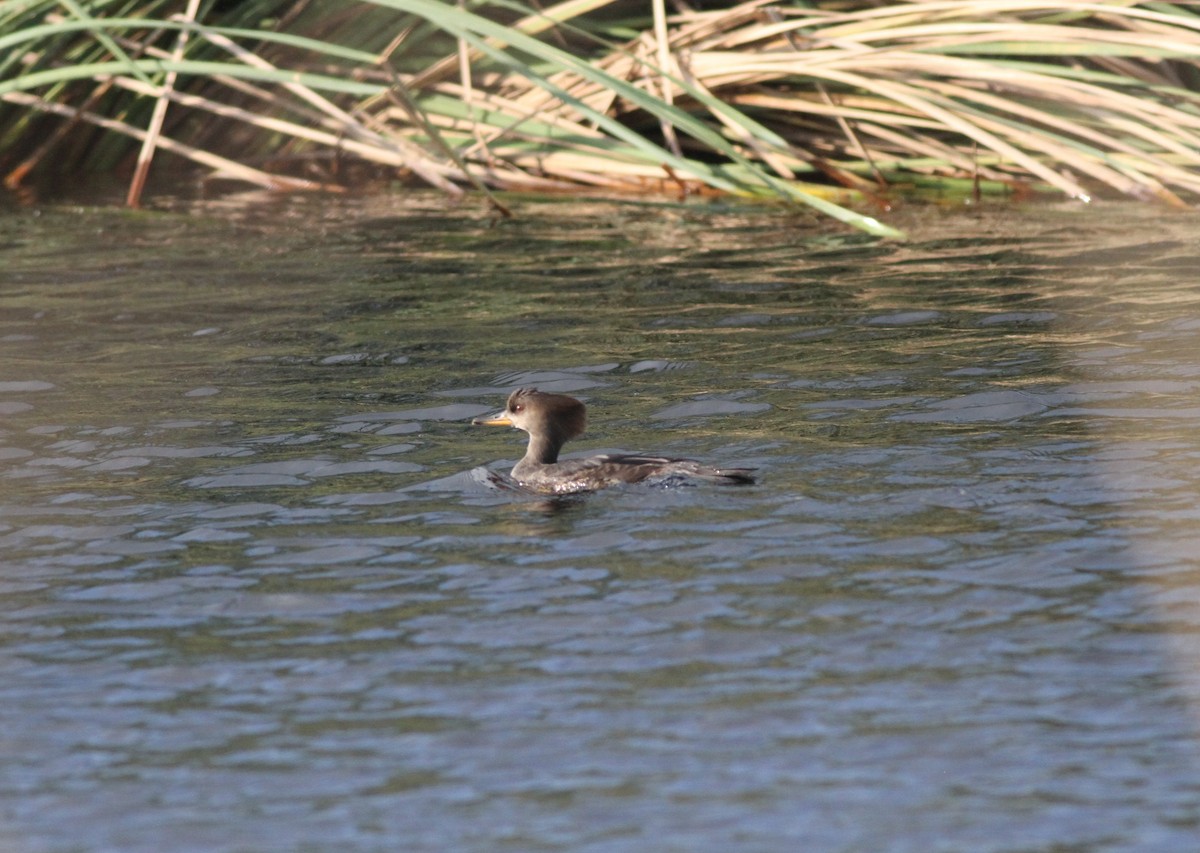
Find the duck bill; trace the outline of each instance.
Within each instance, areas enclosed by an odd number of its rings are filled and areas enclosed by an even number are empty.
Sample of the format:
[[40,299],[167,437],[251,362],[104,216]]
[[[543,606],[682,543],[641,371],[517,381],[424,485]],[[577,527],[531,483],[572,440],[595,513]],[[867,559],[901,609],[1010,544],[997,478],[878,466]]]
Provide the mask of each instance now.
[[513,423],[505,411],[501,411],[492,416],[483,418],[476,418],[472,420],[472,425],[497,426],[513,426]]

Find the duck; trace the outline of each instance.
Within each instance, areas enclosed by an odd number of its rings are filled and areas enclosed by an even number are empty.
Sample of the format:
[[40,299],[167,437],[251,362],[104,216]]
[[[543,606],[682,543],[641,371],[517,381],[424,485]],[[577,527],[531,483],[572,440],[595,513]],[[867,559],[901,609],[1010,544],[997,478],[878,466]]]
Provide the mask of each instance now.
[[580,401],[567,395],[543,392],[530,386],[512,391],[503,410],[489,417],[472,419],[472,424],[486,426],[507,426],[527,432],[529,437],[525,455],[512,469],[511,476],[521,487],[535,492],[551,494],[568,494],[593,491],[615,485],[681,478],[724,484],[754,484],[754,469],[710,467],[691,459],[634,454],[628,455],[604,454],[558,462],[559,451],[567,441],[582,434],[587,424],[586,406]]

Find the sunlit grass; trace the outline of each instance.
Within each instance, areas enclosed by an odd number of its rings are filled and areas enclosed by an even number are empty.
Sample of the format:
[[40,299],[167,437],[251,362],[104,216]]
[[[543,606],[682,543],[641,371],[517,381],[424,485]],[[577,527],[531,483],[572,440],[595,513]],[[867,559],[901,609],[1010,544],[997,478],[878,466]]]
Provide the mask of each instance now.
[[896,232],[847,206],[884,205],[908,189],[949,193],[1052,190],[1077,198],[1116,192],[1184,207],[1200,195],[1200,19],[1182,4],[933,0],[882,5],[856,1],[789,7],[756,0],[708,12],[679,12],[652,0],[641,19],[617,18],[631,7],[606,0],[570,0],[539,10],[514,0],[452,4],[436,0],[369,0],[320,4],[242,1],[218,13],[209,2],[18,1],[0,4],[0,167],[10,188],[43,171],[126,168],[142,176],[157,151],[168,151],[220,176],[271,187],[341,186],[348,163],[364,163],[456,193],[464,186],[578,192],[724,193],[801,203],[876,234]]

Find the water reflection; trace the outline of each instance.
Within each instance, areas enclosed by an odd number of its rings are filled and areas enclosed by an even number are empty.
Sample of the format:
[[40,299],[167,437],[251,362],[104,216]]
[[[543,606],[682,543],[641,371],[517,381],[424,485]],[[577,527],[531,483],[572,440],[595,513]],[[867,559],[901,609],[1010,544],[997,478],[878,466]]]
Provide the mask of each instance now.
[[[0,220],[0,544],[4,549],[0,722],[8,757],[0,771],[0,842],[13,850],[112,849],[241,850],[272,842],[293,849],[530,850],[704,850],[1187,849],[1200,823],[1197,656],[1198,304],[1190,220],[1136,208],[1002,211],[903,224],[916,238],[906,246],[780,228],[776,216],[729,209],[535,205],[500,229],[422,196],[399,200],[287,200],[274,209],[214,205],[167,216],[62,210]],[[580,395],[603,410],[585,445],[744,461],[766,474],[756,489],[635,487],[549,500],[505,488],[519,441],[468,427],[517,384]]]

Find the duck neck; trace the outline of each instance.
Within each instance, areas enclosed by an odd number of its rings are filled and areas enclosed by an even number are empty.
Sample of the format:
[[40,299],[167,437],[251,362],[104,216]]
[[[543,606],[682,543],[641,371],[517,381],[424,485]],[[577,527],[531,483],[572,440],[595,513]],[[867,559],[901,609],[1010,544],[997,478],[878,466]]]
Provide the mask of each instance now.
[[531,433],[523,462],[543,465],[556,464],[562,443],[553,433]]

